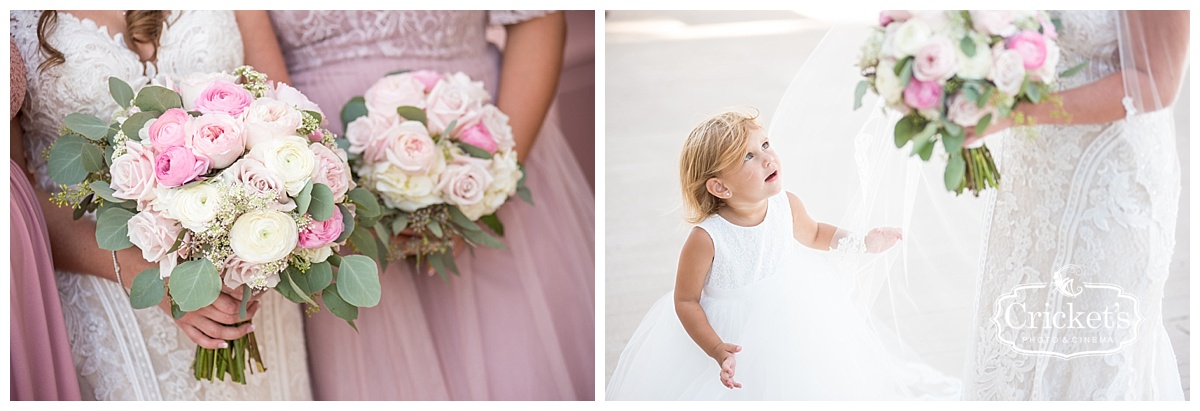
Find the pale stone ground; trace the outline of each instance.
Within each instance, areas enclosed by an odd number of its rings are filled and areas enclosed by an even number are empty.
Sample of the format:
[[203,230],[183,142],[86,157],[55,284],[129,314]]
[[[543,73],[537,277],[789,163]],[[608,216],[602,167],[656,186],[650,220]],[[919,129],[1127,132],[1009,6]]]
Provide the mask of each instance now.
[[[652,303],[672,289],[678,252],[689,227],[682,220],[682,208],[678,199],[677,164],[680,145],[691,127],[720,108],[746,105],[757,107],[769,123],[779,99],[806,58],[838,16],[813,16],[790,12],[651,12],[609,11],[606,18],[606,194],[605,352],[607,381],[628,339]],[[1164,319],[1179,362],[1185,391],[1189,390],[1190,285],[1189,280],[1189,187],[1188,96],[1179,102],[1178,130],[1183,180],[1176,252],[1164,302]],[[960,330],[942,331],[943,336],[920,333],[913,343],[919,354],[946,374],[960,375],[964,362],[972,299],[959,298],[956,306],[928,315],[926,320],[963,324]],[[946,282],[943,287],[962,287],[962,282],[975,283],[973,275]],[[928,292],[940,292],[935,285]],[[830,93],[850,92],[831,89]]]

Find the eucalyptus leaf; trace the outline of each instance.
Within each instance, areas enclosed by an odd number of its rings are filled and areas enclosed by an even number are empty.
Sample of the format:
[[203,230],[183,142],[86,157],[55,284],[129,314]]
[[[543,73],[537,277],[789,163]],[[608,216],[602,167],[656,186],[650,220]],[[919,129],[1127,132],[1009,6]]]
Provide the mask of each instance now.
[[343,129],[343,130],[348,129],[349,124],[360,117],[367,115],[368,111],[365,104],[365,99],[361,96],[353,97],[353,98],[344,105],[340,113]]
[[859,109],[862,105],[862,100],[866,93],[869,87],[869,82],[866,80],[862,80],[857,84],[855,94],[855,99],[853,109],[855,110]]
[[950,151],[952,154],[947,164],[944,176],[944,180],[947,190],[956,191],[962,183],[965,176],[965,161],[962,157],[960,149],[955,151]]
[[110,94],[118,105],[126,109],[130,107],[134,98],[134,93],[131,87],[124,81],[116,77],[109,77],[108,81]]
[[377,199],[371,192],[361,187],[357,187],[349,192],[349,197],[357,206],[356,210],[360,217],[376,217],[380,215],[381,209]]
[[335,241],[335,243],[341,243],[349,238],[355,227],[355,223],[354,218],[348,208],[343,205],[339,204],[337,209],[342,213],[343,229],[341,233]]
[[968,57],[974,57],[976,50],[976,44],[974,40],[972,40],[970,36],[964,36],[960,41],[960,47],[964,54]]
[[242,288],[242,297],[240,302],[238,311],[239,319],[246,319],[248,315],[248,311],[247,311],[249,303],[252,297],[252,291],[249,285],[243,284],[241,288]]
[[183,108],[181,96],[172,90],[159,86],[146,86],[140,90],[134,100],[134,104],[144,112],[153,111],[165,111],[172,108]]
[[281,280],[286,279],[288,283],[301,299],[306,303],[313,305],[317,305],[315,301],[311,299],[309,293],[303,287],[298,284],[298,279],[302,274],[297,271],[294,267],[290,266],[284,270],[283,274],[287,274]]
[[442,253],[442,257],[443,263],[447,269],[457,275],[460,274],[457,266],[455,262],[455,254],[451,251],[447,251],[449,252]]
[[295,197],[294,200],[296,204],[296,208],[295,212],[299,215],[302,215],[308,212],[311,201],[311,193],[314,185],[311,179],[309,181]]
[[98,141],[104,138],[108,131],[108,124],[94,116],[77,113],[67,114],[64,120],[64,126],[71,130],[72,132],[77,133],[93,141]]
[[397,108],[397,112],[400,116],[409,121],[417,121],[423,124],[427,124],[427,119],[424,110],[413,106],[402,106]]
[[128,232],[128,221],[133,217],[134,213],[122,208],[115,207],[111,208],[104,208],[98,214],[96,230],[96,238],[98,245],[101,249],[112,251],[122,250],[133,246],[129,239]]
[[104,159],[104,152],[100,147],[93,144],[85,144],[81,146],[80,156],[80,160],[85,170],[91,173],[99,172],[107,168],[107,164]]
[[96,195],[108,202],[115,203],[120,203],[126,201],[126,200],[113,196],[115,192],[106,181],[94,181],[88,185]]
[[323,120],[323,116],[319,112],[308,110],[303,110],[303,112],[308,114],[314,118],[317,122],[319,125]]
[[1059,75],[1059,78],[1066,78],[1074,76],[1080,72],[1089,65],[1089,61],[1085,61],[1072,67]]
[[355,228],[349,237],[349,242],[352,247],[360,253],[369,257],[377,261],[381,258],[375,239],[365,227],[360,225]]
[[529,204],[533,204],[532,194],[528,188],[521,186],[523,187],[518,187],[517,191],[517,195],[523,200]]
[[989,126],[992,119],[992,115],[990,112],[980,119],[975,128],[975,134],[981,136],[982,136]]
[[301,292],[292,286],[292,281],[287,281],[284,277],[290,275],[289,271],[285,270],[280,273],[280,280],[274,288],[274,289],[290,301],[297,303],[306,303],[305,298],[301,296]]
[[131,306],[136,309],[141,309],[155,306],[161,302],[166,293],[166,287],[165,283],[160,276],[160,272],[159,268],[151,268],[142,271],[139,275],[136,276],[131,286],[130,295]]
[[918,131],[921,124],[924,120],[918,115],[914,114],[910,114],[900,119],[896,124],[894,128],[894,132],[895,144],[897,148],[901,148],[910,141]]
[[476,231],[481,229],[478,225],[463,214],[457,206],[452,206],[448,207],[451,220],[452,222],[463,230]]
[[86,178],[88,173],[82,162],[84,146],[92,145],[83,137],[72,134],[68,134],[61,137],[55,141],[51,148],[48,163],[49,174],[54,181],[59,184],[70,185],[78,184]]
[[442,238],[444,235],[443,231],[440,225],[437,221],[430,221],[426,227],[432,232],[435,237]]
[[446,273],[447,269],[445,266],[444,261],[441,257],[442,253],[432,254],[428,256],[428,263],[442,279],[448,282],[448,277]]
[[182,318],[186,313],[178,307],[180,306],[173,301],[171,301],[171,309],[172,317],[177,320]]
[[392,231],[394,233],[398,233],[404,230],[408,227],[409,221],[409,217],[406,213],[401,213],[394,218],[391,225]]
[[505,249],[506,245],[500,240],[483,230],[477,231],[466,231],[462,232],[463,238],[474,244],[499,249]]
[[459,148],[460,148],[465,152],[472,157],[483,159],[492,159],[493,155],[486,150],[482,148],[463,142],[456,143]]
[[483,222],[487,226],[495,233],[500,236],[504,236],[504,227],[502,223],[496,214],[493,213],[488,215],[482,216],[479,221]]
[[980,108],[984,107],[991,97],[996,87],[985,86],[983,93],[977,101],[977,107]]
[[913,65],[914,61],[912,57],[907,57],[904,61],[899,74],[899,78],[902,83],[902,88],[907,88],[910,81],[911,81],[913,74]]
[[388,76],[397,75],[407,73],[413,71],[410,69],[398,69],[400,70],[393,71],[386,74],[385,77]]
[[450,122],[447,126],[447,127],[443,133],[442,136],[447,138],[451,136],[453,131],[457,125],[459,120],[455,119]]
[[311,195],[311,200],[307,212],[311,215],[314,220],[322,222],[328,220],[336,209],[332,192],[328,186],[320,183],[312,184]]
[[182,311],[191,312],[210,305],[215,302],[220,293],[222,286],[220,278],[214,265],[206,259],[186,261],[180,264],[172,270],[170,278],[169,288],[172,300],[176,302]]
[[327,309],[333,314],[339,318],[351,322],[357,319],[358,315],[358,307],[352,305],[346,302],[341,296],[337,288],[337,284],[334,283],[325,288],[321,295],[322,301]]
[[146,123],[157,118],[163,114],[159,111],[143,111],[132,115],[122,124],[121,128],[124,133],[130,140],[137,141],[142,140],[139,133]]
[[381,296],[381,289],[379,281],[379,271],[375,261],[367,257],[359,255],[344,256],[338,272],[338,292],[347,303],[359,307],[372,307],[378,304]]
[[959,126],[959,133],[955,134],[952,133],[947,135],[942,135],[942,141],[946,152],[951,153],[958,152],[962,147],[963,143],[965,140],[965,135],[962,128]]
[[297,283],[301,290],[308,294],[314,294],[324,289],[329,286],[333,279],[332,269],[329,262],[313,263],[308,271],[300,274]]

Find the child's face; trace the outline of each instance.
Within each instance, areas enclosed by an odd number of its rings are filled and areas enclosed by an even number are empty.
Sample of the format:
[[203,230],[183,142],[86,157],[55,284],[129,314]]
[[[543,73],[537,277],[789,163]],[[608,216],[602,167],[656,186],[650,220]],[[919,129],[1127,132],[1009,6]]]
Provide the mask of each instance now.
[[729,201],[754,202],[766,199],[779,193],[782,189],[781,176],[781,166],[778,155],[771,147],[765,132],[761,127],[755,127],[744,149],[745,154],[740,165],[718,174],[718,178],[729,191],[731,196],[725,199]]

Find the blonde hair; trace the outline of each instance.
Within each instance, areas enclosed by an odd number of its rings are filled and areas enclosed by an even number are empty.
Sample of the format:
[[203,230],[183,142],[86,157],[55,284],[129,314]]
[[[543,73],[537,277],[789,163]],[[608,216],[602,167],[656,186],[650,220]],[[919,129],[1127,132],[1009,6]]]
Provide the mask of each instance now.
[[744,158],[744,151],[752,131],[763,127],[757,122],[758,114],[740,110],[723,112],[702,122],[692,130],[683,146],[680,161],[680,176],[683,199],[687,214],[686,219],[689,223],[696,224],[717,212],[724,202],[707,191],[706,184],[709,179],[737,164]]

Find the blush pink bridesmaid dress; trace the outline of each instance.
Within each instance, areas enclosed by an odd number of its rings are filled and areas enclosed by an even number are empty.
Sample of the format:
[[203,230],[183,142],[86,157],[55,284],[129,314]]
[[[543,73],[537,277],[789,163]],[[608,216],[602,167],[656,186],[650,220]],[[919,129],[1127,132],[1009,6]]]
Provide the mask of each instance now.
[[[458,256],[459,275],[449,281],[415,272],[410,262],[392,263],[380,277],[385,294],[378,307],[360,310],[357,334],[343,321],[323,311],[312,316],[305,322],[315,398],[336,400],[435,399],[504,400],[591,400],[594,396],[594,197],[560,131],[552,109],[526,162],[527,181],[536,205],[513,200],[498,212],[506,227],[506,250],[482,248]],[[483,83],[495,97],[502,53],[484,37],[488,24],[512,24],[542,16],[545,12],[425,11],[272,11],[271,16],[286,58],[293,85],[317,103],[330,119],[330,128],[341,134],[340,107],[388,73],[400,69],[460,71]]]

